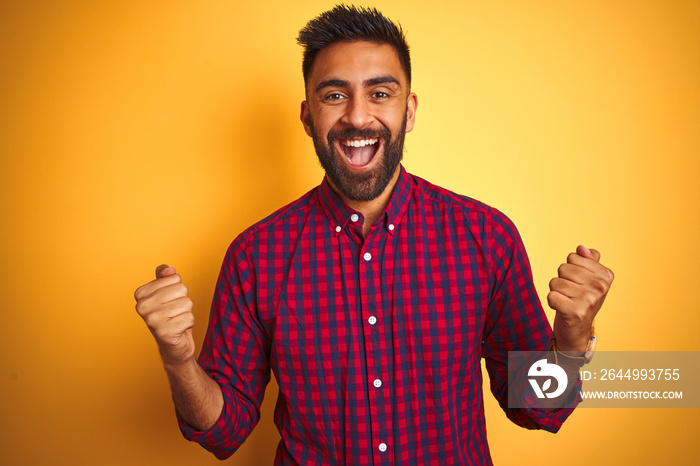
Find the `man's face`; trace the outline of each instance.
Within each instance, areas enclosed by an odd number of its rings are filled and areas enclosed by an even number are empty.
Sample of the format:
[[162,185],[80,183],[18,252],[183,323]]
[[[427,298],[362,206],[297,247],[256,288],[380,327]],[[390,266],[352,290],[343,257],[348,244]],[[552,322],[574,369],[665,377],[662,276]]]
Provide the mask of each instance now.
[[415,94],[409,92],[407,79],[394,49],[388,44],[379,45],[366,42],[342,42],[322,50],[317,56],[307,82],[307,101],[302,103],[301,118],[306,131],[313,139],[317,155],[332,185],[346,198],[357,201],[368,201],[378,197],[398,173],[398,166],[402,157],[405,132],[412,131],[417,101]]

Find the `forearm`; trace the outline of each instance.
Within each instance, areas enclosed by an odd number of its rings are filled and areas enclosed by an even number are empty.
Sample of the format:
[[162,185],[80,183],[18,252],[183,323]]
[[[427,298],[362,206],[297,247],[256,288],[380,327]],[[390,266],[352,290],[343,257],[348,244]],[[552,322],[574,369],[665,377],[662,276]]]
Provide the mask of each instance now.
[[187,362],[179,365],[164,365],[169,380],[176,411],[180,419],[195,429],[201,431],[207,431],[214,425],[220,416],[223,408],[223,397],[219,384],[206,374],[199,364],[193,358]]
[[[567,373],[567,386],[565,391],[559,396],[555,398],[548,398],[540,399],[539,402],[543,409],[550,412],[554,412],[560,409],[566,405],[569,405],[576,393],[580,376],[580,370],[581,364],[576,360],[569,359],[564,356],[557,358],[557,364]],[[552,360],[549,362],[553,363],[556,361]]]

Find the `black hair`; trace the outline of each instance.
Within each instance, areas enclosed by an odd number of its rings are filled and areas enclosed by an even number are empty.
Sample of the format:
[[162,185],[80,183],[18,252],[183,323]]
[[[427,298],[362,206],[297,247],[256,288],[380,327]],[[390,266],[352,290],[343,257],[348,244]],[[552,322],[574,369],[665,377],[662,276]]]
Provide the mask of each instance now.
[[411,80],[411,69],[409,49],[404,33],[401,27],[382,15],[376,8],[363,8],[341,4],[311,20],[299,32],[297,39],[298,44],[304,48],[303,55],[302,69],[305,83],[306,84],[317,54],[322,50],[336,43],[342,42],[365,41],[380,44],[389,44],[395,49],[410,86]]

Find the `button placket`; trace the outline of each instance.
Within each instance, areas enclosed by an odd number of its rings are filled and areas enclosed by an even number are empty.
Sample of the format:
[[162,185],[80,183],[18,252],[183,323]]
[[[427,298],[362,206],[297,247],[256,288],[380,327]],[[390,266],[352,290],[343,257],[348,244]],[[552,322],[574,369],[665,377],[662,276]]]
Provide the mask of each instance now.
[[[386,399],[384,394],[380,391],[385,383],[375,374],[381,374],[383,365],[380,352],[381,342],[377,305],[378,298],[381,291],[380,278],[382,274],[380,270],[381,261],[369,251],[377,252],[379,237],[381,229],[374,228],[365,240],[360,255],[359,264],[363,299],[362,308],[362,313],[365,323],[365,352],[367,359],[367,372],[368,378],[367,382],[369,386],[368,398],[371,418],[370,425],[371,437],[376,449],[382,439],[386,439],[386,418],[388,406],[385,406]],[[386,443],[384,447],[386,452]]]

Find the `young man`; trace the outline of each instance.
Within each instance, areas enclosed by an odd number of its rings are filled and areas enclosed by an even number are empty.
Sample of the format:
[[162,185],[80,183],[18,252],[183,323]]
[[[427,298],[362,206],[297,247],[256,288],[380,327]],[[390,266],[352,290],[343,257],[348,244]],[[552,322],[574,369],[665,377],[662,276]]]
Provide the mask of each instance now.
[[[535,291],[524,247],[512,223],[496,209],[433,185],[406,172],[400,164],[405,132],[413,130],[418,97],[410,91],[410,57],[402,31],[376,11],[339,6],[308,23],[298,37],[305,49],[303,67],[307,96],[301,107],[301,119],[327,175],[320,186],[245,231],[230,246],[217,283],[209,328],[198,362],[194,357],[192,302],[173,267],[159,266],[155,280],[136,290],[137,309],[158,341],[184,435],[225,459],[241,445],[257,423],[264,391],[272,370],[279,385],[275,422],[281,434],[275,464],[491,464],[485,430],[480,359],[485,357],[493,392],[511,420],[522,426],[557,431],[578,401],[571,387],[568,409],[508,409],[507,405],[507,352],[546,350],[553,335]],[[549,305],[557,311],[554,332],[559,350],[585,351],[593,334],[592,323],[612,281],[612,273],[599,263],[599,254],[580,245],[550,284]]]

